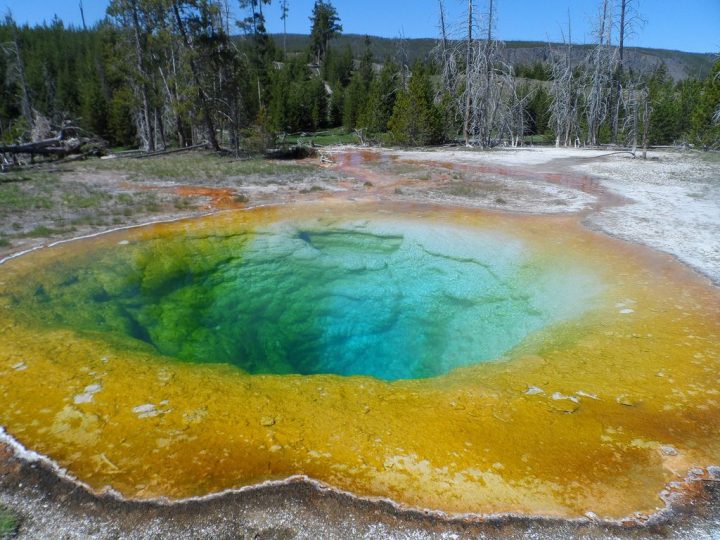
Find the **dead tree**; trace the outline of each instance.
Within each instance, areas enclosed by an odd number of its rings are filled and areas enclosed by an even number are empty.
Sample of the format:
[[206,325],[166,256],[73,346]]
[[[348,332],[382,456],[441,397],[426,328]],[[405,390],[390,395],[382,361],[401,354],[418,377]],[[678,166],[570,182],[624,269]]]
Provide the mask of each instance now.
[[446,120],[446,129],[450,128],[452,135],[456,135],[455,129],[456,123],[465,120],[457,114],[464,109],[456,102],[455,98],[463,89],[458,87],[464,84],[459,75],[459,65],[464,54],[460,40],[452,40],[444,0],[439,0],[439,19],[440,39],[432,53],[440,72],[440,83],[435,96],[435,103],[445,102]]
[[619,38],[617,67],[615,71],[615,83],[613,100],[612,142],[617,143],[622,120],[621,117],[624,111],[627,115],[631,112],[623,109],[622,105],[629,102],[623,99],[624,63],[625,42],[644,22],[638,11],[637,6],[638,0],[619,0],[619,5],[620,17],[618,27]]
[[466,146],[470,146],[470,126],[472,99],[472,78],[471,67],[472,63],[474,46],[473,47],[474,5],[473,0],[468,0],[466,58],[466,63],[465,68],[466,74],[464,114],[463,134]]
[[642,89],[640,96],[642,111],[643,135],[643,139],[642,143],[643,149],[642,158],[647,160],[647,152],[649,141],[649,132],[652,110],[650,104],[649,92],[646,87]]
[[492,145],[495,137],[500,137],[506,123],[506,117],[510,109],[505,101],[511,95],[507,90],[507,79],[512,76],[511,69],[502,59],[499,51],[500,45],[494,38],[493,31],[495,20],[494,2],[491,0],[487,16],[475,25],[478,34],[485,34],[485,40],[472,40],[472,27],[468,30],[467,55],[464,77],[464,85],[459,107],[463,114],[464,122],[463,129],[466,146],[474,142],[484,147]]
[[608,97],[608,89],[610,88],[615,60],[614,53],[611,47],[612,21],[612,12],[610,0],[601,0],[595,31],[597,42],[587,59],[586,81],[585,116],[587,125],[586,144],[597,145],[600,127],[607,117],[609,108]]
[[139,78],[139,82],[133,86],[141,102],[141,108],[137,115],[137,119],[138,132],[141,138],[142,146],[149,152],[155,151],[155,137],[153,115],[151,110],[149,81],[149,77],[146,68],[145,57],[146,53],[144,44],[145,38],[143,30],[141,26],[139,8],[136,0],[130,0],[129,6],[134,38],[135,58],[135,66]]
[[571,60],[572,56],[572,28],[568,12],[568,29],[567,36],[563,36],[565,45],[558,49],[550,48],[550,64],[552,81],[550,92],[552,100],[550,113],[556,139],[555,140],[556,147],[565,146],[570,146],[577,137],[579,132],[579,107],[580,95]]
[[0,44],[0,48],[4,53],[8,59],[8,63],[6,77],[10,84],[17,84],[20,96],[20,108],[22,117],[25,119],[28,129],[32,131],[33,121],[32,104],[26,77],[24,63],[22,58],[19,40],[17,33],[17,28],[11,15],[8,13],[5,18],[5,24],[11,28],[13,40],[11,42]]

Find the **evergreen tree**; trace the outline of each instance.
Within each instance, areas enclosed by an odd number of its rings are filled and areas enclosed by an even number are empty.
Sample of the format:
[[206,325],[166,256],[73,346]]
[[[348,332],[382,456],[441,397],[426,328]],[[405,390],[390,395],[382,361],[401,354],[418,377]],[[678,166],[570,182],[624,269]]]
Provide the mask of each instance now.
[[714,69],[710,76],[705,80],[690,119],[690,134],[692,142],[706,149],[720,147],[720,123],[716,122],[716,113],[720,104],[720,60],[715,65]]
[[359,67],[353,75],[350,83],[345,92],[345,99],[343,115],[343,123],[346,130],[350,131],[356,127],[367,128],[367,124],[358,126],[359,121],[366,108],[369,90],[374,78],[373,57],[371,50],[370,38],[366,35],[365,42],[365,50],[361,61]]
[[326,55],[329,50],[329,45],[331,40],[342,32],[342,28],[338,14],[335,8],[329,1],[323,0],[316,0],[313,9],[311,20],[312,26],[310,39],[312,52],[318,65],[321,65],[325,61]]
[[379,75],[375,77],[370,85],[365,107],[360,117],[359,122],[362,126],[367,127],[368,131],[374,133],[385,132],[393,112],[397,95],[397,81],[398,67],[393,61],[387,61]]
[[429,76],[425,67],[417,63],[414,68],[406,91],[402,91],[397,98],[389,125],[393,140],[399,144],[417,146],[437,144],[443,141],[443,115],[439,107],[435,105],[433,97],[434,94]]

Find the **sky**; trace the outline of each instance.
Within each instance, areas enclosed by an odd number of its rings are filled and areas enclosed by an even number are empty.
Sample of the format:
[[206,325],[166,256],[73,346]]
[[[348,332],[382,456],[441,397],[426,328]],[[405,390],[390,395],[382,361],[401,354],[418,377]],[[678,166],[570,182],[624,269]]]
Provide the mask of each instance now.
[[[638,0],[645,24],[626,44],[633,46],[673,49],[695,52],[720,52],[720,0]],[[497,33],[500,40],[561,41],[570,14],[573,41],[577,43],[591,42],[592,18],[596,12],[599,0],[494,0],[497,7]],[[334,0],[345,33],[366,34],[395,38],[403,35],[407,38],[436,37],[438,33],[438,17],[437,0]],[[79,0],[0,0],[0,8],[4,14],[9,9],[19,23],[36,24],[51,20],[55,14],[68,24],[80,25]],[[289,0],[288,33],[309,33],[309,20],[314,0]],[[87,22],[91,24],[101,19],[109,0],[83,0]],[[274,0],[266,12],[268,32],[279,33],[283,30],[278,0]],[[467,0],[444,0],[459,33],[467,4]],[[487,10],[488,0],[476,0],[477,9],[483,13]]]

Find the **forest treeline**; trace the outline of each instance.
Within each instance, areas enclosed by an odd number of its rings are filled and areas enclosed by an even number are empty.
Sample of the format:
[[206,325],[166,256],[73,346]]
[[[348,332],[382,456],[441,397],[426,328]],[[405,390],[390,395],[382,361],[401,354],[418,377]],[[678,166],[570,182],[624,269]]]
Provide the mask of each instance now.
[[341,128],[361,139],[408,145],[429,145],[455,140],[478,146],[521,145],[531,139],[563,146],[611,143],[636,148],[644,145],[689,144],[707,148],[720,146],[720,61],[707,78],[672,81],[662,63],[650,73],[637,73],[624,65],[624,41],[630,33],[640,31],[637,0],[599,0],[594,44],[578,63],[568,28],[565,45],[549,46],[548,61],[532,65],[509,65],[500,53],[503,45],[495,36],[497,0],[487,0],[483,13],[469,0],[463,35],[451,35],[443,0],[437,1],[441,33],[432,55],[411,64],[400,40],[396,56],[381,63],[373,56],[369,38],[362,54],[354,55],[350,48],[333,46],[333,40],[343,31],[339,13],[329,0],[316,0],[308,27],[310,38],[307,50],[288,54],[281,38],[274,39],[266,32],[264,7],[279,1],[284,23],[291,14],[290,0],[111,0],[106,19],[90,28],[67,27],[58,19],[38,27],[18,26],[8,14],[0,28],[0,138],[6,144],[40,140],[69,123],[103,138],[115,147],[139,147],[148,151],[206,143],[217,149],[259,151],[275,145],[282,135]]

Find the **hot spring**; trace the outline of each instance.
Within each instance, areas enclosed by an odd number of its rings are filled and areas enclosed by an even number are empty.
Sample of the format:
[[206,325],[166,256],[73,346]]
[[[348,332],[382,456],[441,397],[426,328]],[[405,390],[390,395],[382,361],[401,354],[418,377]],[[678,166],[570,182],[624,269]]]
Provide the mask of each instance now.
[[14,310],[41,324],[84,332],[107,333],[149,344],[156,353],[188,362],[231,364],[250,374],[311,374],[366,375],[388,380],[433,377],[462,366],[499,358],[532,332],[587,311],[602,287],[596,275],[580,265],[553,266],[538,260],[519,238],[497,231],[471,231],[456,227],[402,219],[355,222],[334,221],[283,222],[250,231],[240,230],[226,236],[186,237],[119,244],[48,268],[47,278],[25,289],[25,294],[12,294]]
[[221,213],[204,218],[121,231],[58,245],[5,262],[0,268],[0,390],[3,396],[0,424],[23,445],[48,456],[95,490],[110,487],[128,497],[182,499],[299,475],[358,495],[386,497],[411,507],[475,513],[517,512],[575,517],[591,510],[600,515],[620,516],[661,507],[658,492],[690,467],[720,463],[720,402],[716,401],[720,335],[717,291],[669,258],[589,232],[567,218],[505,216],[458,209],[336,202]]

